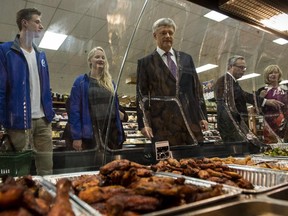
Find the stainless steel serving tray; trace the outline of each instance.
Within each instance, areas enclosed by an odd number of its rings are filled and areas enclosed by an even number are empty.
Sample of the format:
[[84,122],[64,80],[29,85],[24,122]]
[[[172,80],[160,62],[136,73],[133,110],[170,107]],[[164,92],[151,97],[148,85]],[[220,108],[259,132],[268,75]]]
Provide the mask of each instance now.
[[187,213],[177,214],[177,216],[188,216],[186,215],[193,216],[229,216],[227,215],[239,216],[288,216],[288,211],[287,202],[276,200],[268,199],[264,199],[256,198],[258,199],[237,200],[232,202],[228,202],[220,205],[216,205],[206,208]]
[[[265,157],[260,157],[261,156],[257,157],[252,157],[252,161],[257,164],[258,163],[274,163],[272,164],[280,168],[288,168],[288,160],[285,159],[285,160],[278,159],[273,157],[269,158]],[[288,171],[288,170],[273,169],[273,170],[278,171]]]
[[[171,215],[178,215],[178,213],[182,212],[186,212],[185,214],[190,211],[198,207],[206,207],[216,202],[221,201],[226,201],[232,199],[232,198],[240,196],[240,195],[242,191],[238,188],[225,185],[223,185],[223,188],[224,194],[199,201],[198,201],[184,205],[170,208],[142,215],[145,216],[150,216]],[[155,176],[176,178],[183,177],[185,178],[185,183],[190,184],[196,185],[200,187],[205,187],[207,188],[217,184],[217,183],[200,179],[185,176],[166,172],[156,172]]]
[[[242,191],[241,190],[237,188],[224,185],[223,184],[223,188],[224,194],[219,196],[213,197],[203,200],[187,204],[188,205],[179,206],[170,208],[163,210],[152,212],[148,213],[150,214],[144,214],[148,216],[169,215],[174,214],[174,215],[178,212],[183,211],[187,211],[200,206],[208,205],[215,202],[230,199],[234,197],[240,196],[240,195]],[[94,175],[99,173],[99,171],[94,171],[90,172],[84,172],[65,174],[46,176],[43,177],[49,182],[49,184],[53,183],[53,184],[57,182],[59,179],[63,178],[67,178],[72,180],[82,175]],[[186,178],[185,183],[193,184],[202,187],[212,187],[210,186],[215,185],[218,183],[203,180],[199,179],[190,178]],[[182,177],[186,177],[181,175],[176,175],[169,173],[164,173],[158,172],[153,174],[156,176],[163,177],[169,177],[173,178]],[[80,200],[76,195],[73,195],[76,202]],[[100,213],[97,215],[101,215]]]
[[79,172],[69,173],[61,174],[49,175],[43,176],[44,179],[53,184],[56,184],[59,179],[66,178],[70,180],[72,180],[79,177],[83,175],[95,175],[99,174],[99,171],[89,171],[85,172]]
[[234,171],[243,176],[243,178],[249,181],[253,184],[255,188],[253,189],[240,189],[245,193],[261,193],[269,191],[283,186],[288,185],[288,173],[286,172],[264,168],[261,168],[244,165],[237,165],[227,164],[227,166],[231,168]]
[[[75,195],[72,193],[69,194],[70,198],[70,202],[72,206],[73,211],[76,216],[101,216],[102,214],[96,210],[86,203],[81,200]],[[56,195],[56,188],[54,184],[43,178],[42,179],[40,183],[54,198]]]
[[[76,196],[72,194],[71,194],[70,198],[70,202],[74,213],[76,216],[101,216],[101,214],[90,206],[84,202],[80,200],[80,202],[76,201],[75,198]],[[55,185],[45,179],[44,177],[40,176],[32,176],[32,179],[37,183],[43,187],[52,197],[55,197],[56,195],[56,189]],[[15,179],[21,178],[19,177],[15,177]]]
[[259,157],[264,159],[264,158],[268,160],[288,160],[288,156],[271,156],[263,154],[256,154],[252,156],[255,158]]

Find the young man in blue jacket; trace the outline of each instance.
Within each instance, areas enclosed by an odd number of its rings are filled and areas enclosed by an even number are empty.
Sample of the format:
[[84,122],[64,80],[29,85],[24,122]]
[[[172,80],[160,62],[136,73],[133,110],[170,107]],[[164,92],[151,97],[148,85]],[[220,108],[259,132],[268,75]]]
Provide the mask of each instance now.
[[[16,21],[19,29],[19,33],[16,37],[14,41],[7,42],[0,45],[0,124],[3,125],[6,131],[10,136],[13,143],[17,151],[21,151],[31,147],[35,152],[35,163],[37,174],[40,175],[52,174],[53,168],[52,151],[52,133],[51,122],[54,116],[54,110],[53,112],[48,68],[46,56],[44,52],[39,50],[33,42],[34,38],[39,38],[43,28],[41,21],[41,12],[34,8],[26,8],[17,12],[17,16]],[[8,144],[7,149],[11,148]]]

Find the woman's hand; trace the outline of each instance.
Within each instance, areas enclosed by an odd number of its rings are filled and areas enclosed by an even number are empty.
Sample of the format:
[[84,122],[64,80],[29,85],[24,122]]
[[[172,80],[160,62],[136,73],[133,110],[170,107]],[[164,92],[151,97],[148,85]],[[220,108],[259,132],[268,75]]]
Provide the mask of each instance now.
[[119,112],[120,120],[123,121],[125,116],[125,114],[120,111]]
[[82,151],[82,140],[73,140],[73,148],[77,151]]

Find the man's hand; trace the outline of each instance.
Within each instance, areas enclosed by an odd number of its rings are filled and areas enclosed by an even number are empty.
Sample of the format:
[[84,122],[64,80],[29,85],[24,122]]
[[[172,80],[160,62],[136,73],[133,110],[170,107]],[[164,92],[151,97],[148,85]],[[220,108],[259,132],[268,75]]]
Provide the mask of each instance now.
[[208,122],[205,120],[201,120],[199,124],[200,124],[201,129],[205,131],[208,130]]
[[259,95],[262,97],[265,97],[267,94],[267,90],[262,90]]
[[148,127],[145,127],[141,129],[141,133],[147,138],[150,140],[154,137],[153,136],[152,128]]
[[275,108],[279,110],[280,110],[281,106],[285,106],[283,105],[285,104],[277,100],[273,99],[267,99],[265,103],[265,105],[274,107]]

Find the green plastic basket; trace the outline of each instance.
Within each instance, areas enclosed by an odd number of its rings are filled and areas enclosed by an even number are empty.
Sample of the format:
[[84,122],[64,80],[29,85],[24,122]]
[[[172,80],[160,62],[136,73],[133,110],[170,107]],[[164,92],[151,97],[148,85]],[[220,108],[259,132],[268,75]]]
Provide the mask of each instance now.
[[32,160],[32,150],[26,150],[28,151],[18,152],[4,152],[0,153],[0,175],[8,175],[16,177],[16,176],[20,176],[27,175],[30,173],[30,169]]

